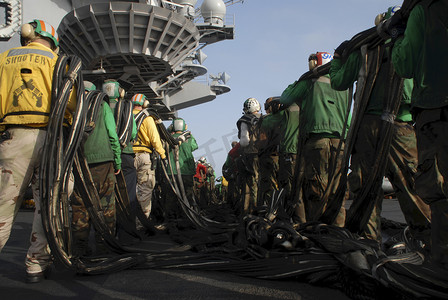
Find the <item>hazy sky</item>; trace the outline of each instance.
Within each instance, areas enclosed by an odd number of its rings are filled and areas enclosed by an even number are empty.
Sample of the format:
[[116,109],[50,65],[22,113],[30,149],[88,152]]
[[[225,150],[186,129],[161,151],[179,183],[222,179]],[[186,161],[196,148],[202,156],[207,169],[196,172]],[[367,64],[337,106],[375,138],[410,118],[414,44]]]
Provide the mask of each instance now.
[[[376,15],[386,11],[390,6],[401,5],[403,1],[375,0],[326,0],[322,1],[300,0],[245,0],[244,2],[227,7],[227,15],[235,17],[235,39],[217,43],[204,47],[203,52],[209,57],[202,64],[208,68],[210,74],[217,74],[224,71],[231,76],[228,84],[232,90],[228,93],[218,96],[214,101],[179,111],[178,116],[184,118],[198,143],[199,149],[193,153],[197,159],[204,154],[214,166],[217,174],[221,174],[221,170],[232,140],[236,140],[236,121],[241,117],[243,102],[249,97],[255,97],[263,107],[264,102],[268,97],[281,95],[282,91],[308,70],[308,55],[318,51],[325,51],[333,54],[335,48],[343,41],[366,29],[373,27]],[[203,1],[198,1],[199,6]]]

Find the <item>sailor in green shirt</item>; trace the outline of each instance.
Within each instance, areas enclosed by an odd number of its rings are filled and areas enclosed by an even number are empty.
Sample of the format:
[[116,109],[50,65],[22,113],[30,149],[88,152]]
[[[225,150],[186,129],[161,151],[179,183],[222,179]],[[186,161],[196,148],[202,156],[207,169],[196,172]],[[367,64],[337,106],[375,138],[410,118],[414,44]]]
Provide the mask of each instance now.
[[[116,223],[115,204],[115,194],[114,190],[115,182],[115,174],[119,173],[121,169],[121,151],[116,130],[114,117],[110,108],[107,102],[103,101],[100,108],[94,129],[88,137],[83,145],[84,155],[88,163],[91,174],[99,195],[101,209],[102,213],[112,235],[114,235]],[[80,195],[75,191],[72,203],[72,225],[74,244],[74,251],[75,255],[81,256],[89,254],[90,250],[88,245],[90,230],[90,217]],[[96,241],[96,255],[108,251],[100,234],[97,231],[95,235]],[[97,88],[92,83],[86,81],[84,84],[87,92]]]
[[415,85],[412,96],[412,110],[415,120],[418,149],[418,173],[415,181],[416,189],[425,202],[429,204],[431,209],[431,261],[436,262],[448,269],[448,185],[446,184],[448,176],[448,60],[446,52],[448,48],[448,1],[423,0],[413,8],[408,19],[403,38],[398,36],[392,51],[392,61],[398,75],[407,78],[413,78]]
[[[303,197],[305,206],[306,220],[311,221],[318,220],[325,210],[328,202],[333,201],[337,187],[342,175],[340,171],[341,167],[343,146],[343,132],[347,122],[346,118],[349,101],[351,98],[348,90],[338,91],[331,88],[329,75],[325,75],[314,79],[303,80],[289,86],[283,94],[281,99],[282,103],[288,105],[295,101],[301,106],[300,122],[301,122],[305,139],[304,148],[302,152],[304,165]],[[309,56],[309,66],[311,70],[320,65],[330,62],[332,58],[331,54],[324,52],[318,52]],[[333,225],[343,227],[345,223],[345,209],[343,204]],[[331,190],[328,199],[323,198],[328,186]],[[329,185],[331,179],[336,184]]]
[[259,132],[255,144],[258,150],[259,171],[257,199],[257,207],[269,205],[272,197],[273,190],[278,190],[278,159],[281,134],[280,129],[282,120],[278,114],[274,114],[272,110],[278,110],[278,97],[270,97],[265,101],[264,106],[266,114],[261,116],[258,122]]
[[[137,173],[136,169],[134,165],[134,160],[135,154],[133,150],[133,142],[137,135],[137,127],[134,119],[132,116],[132,127],[131,138],[130,142],[126,145],[122,145],[121,155],[122,165],[122,171],[125,179],[131,210],[135,217],[138,208],[138,204],[136,192],[137,180]],[[123,101],[125,95],[125,91],[116,80],[110,79],[105,81],[103,85],[103,92],[107,94],[109,98],[109,103],[115,118],[116,123],[119,116],[116,116],[116,112],[115,108],[119,101]]]
[[[197,143],[193,135],[189,134],[189,138],[185,139],[185,134],[187,131],[187,125],[184,119],[180,118],[174,118],[171,125],[172,133],[172,137],[180,142],[179,145],[179,169],[185,191],[186,197],[191,201],[193,197],[193,190],[194,182],[193,177],[196,173],[195,162],[192,152],[198,149]],[[168,220],[168,230],[170,234],[177,234],[178,224],[179,219],[183,218],[184,214],[182,212],[176,195],[167,182],[165,188],[166,201],[165,205],[166,209],[166,213]],[[177,181],[178,173],[174,157],[174,150],[169,151],[169,160],[171,163],[171,168],[166,171],[171,179],[172,174]]]
[[[294,202],[291,193],[295,170],[296,159],[297,155],[299,138],[299,106],[295,103],[281,109],[273,109],[273,115],[280,121],[280,138],[278,164],[278,190],[283,189],[285,211],[294,222],[299,224],[305,222],[305,214],[303,205]],[[281,97],[286,97],[286,90]]]
[[[362,54],[360,50],[350,54],[344,64],[340,58],[347,42],[343,42],[335,51],[334,58],[331,63],[330,74],[332,87],[336,89],[341,90],[351,87],[361,73],[360,68],[367,65],[366,61],[375,60],[375,69],[365,71],[366,73],[377,72],[374,80],[365,84],[364,93],[368,99],[367,106],[356,139],[351,155],[351,172],[348,179],[350,190],[356,195],[367,180],[374,163],[379,134],[382,128],[383,102],[386,96],[385,92],[389,77],[386,66],[390,60],[390,50],[387,46],[381,45]],[[413,86],[411,80],[405,80],[400,107],[394,122],[394,131],[387,160],[385,175],[393,185],[399,203],[411,232],[414,237],[428,243],[426,238],[429,228],[429,207],[424,204],[414,188],[414,176],[416,172],[417,160],[417,147],[415,133],[412,123],[412,116],[410,112],[411,93]],[[380,186],[377,199],[366,229],[361,229],[364,236],[381,242],[381,212],[383,192]],[[383,14],[383,18],[388,18],[401,7],[390,7],[388,12]],[[380,21],[377,16],[376,22]]]

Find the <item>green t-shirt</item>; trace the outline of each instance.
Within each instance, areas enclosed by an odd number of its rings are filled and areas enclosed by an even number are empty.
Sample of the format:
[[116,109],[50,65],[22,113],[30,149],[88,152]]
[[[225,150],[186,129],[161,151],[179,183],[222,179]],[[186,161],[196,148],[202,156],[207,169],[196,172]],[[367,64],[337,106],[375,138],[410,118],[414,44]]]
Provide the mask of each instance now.
[[[358,76],[362,63],[362,59],[360,51],[356,51],[349,56],[345,63],[342,63],[341,59],[335,58],[331,61],[331,65],[329,73],[330,75],[332,87],[337,90],[343,90],[352,87],[354,82],[358,80]],[[388,83],[389,80],[387,72],[385,72],[385,68],[380,68],[373,87],[371,93],[366,109],[366,114],[378,115],[382,115],[383,111],[383,102],[385,98],[385,87]],[[408,79],[404,81],[404,87],[400,107],[396,118],[397,120],[407,122],[412,120],[412,116],[410,112],[411,94],[413,86],[413,81]],[[377,51],[375,50],[370,50],[367,55],[376,55]],[[382,63],[387,63],[387,51],[385,51],[385,61]]]
[[[191,175],[193,176],[196,172],[195,166],[195,162],[192,152],[199,148],[196,141],[192,134],[189,139],[185,142],[181,143],[179,147],[179,159],[180,171],[182,175]],[[177,171],[174,159],[174,150],[171,150],[169,154],[169,158],[171,162],[172,166],[172,170],[167,170],[168,174],[177,174]],[[176,138],[182,133],[174,133],[172,138]]]
[[447,1],[433,1],[423,0],[413,8],[408,19],[405,32],[404,37],[397,40],[392,51],[392,61],[396,70],[397,74],[405,78],[413,78],[415,85],[412,96],[412,106],[426,109],[439,108],[448,105],[448,57],[446,53],[448,46],[448,5]]

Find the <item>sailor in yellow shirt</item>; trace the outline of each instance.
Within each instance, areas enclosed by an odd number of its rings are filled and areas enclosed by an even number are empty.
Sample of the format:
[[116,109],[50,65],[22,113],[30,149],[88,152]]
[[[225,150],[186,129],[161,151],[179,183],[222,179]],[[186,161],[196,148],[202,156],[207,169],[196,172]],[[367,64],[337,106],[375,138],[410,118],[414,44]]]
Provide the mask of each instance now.
[[[54,68],[58,58],[57,51],[59,43],[55,29],[49,24],[39,19],[23,25],[21,32],[21,47],[14,48],[0,54],[0,126],[3,130],[0,140],[0,252],[6,243],[10,235],[13,222],[23,199],[24,192],[32,182],[33,196],[36,205],[29,248],[25,261],[27,274],[26,281],[30,283],[39,282],[47,276],[51,265],[51,258],[50,251],[43,227],[40,212],[39,185],[39,171],[42,151],[47,133],[46,128],[50,114],[52,85]],[[74,92],[68,105],[69,110],[73,111],[76,104],[76,93]],[[71,114],[67,112],[66,117]]]
[[[148,115],[143,121],[138,131],[137,141],[134,144],[133,149],[135,153],[135,157],[134,164],[137,171],[137,198],[143,212],[147,218],[149,218],[152,204],[151,199],[152,194],[155,184],[155,170],[152,165],[151,154],[155,150],[163,160],[166,156],[154,119]],[[133,96],[132,101],[134,105],[133,115],[138,114],[143,108],[144,102],[147,101],[145,95],[141,94],[137,94]]]

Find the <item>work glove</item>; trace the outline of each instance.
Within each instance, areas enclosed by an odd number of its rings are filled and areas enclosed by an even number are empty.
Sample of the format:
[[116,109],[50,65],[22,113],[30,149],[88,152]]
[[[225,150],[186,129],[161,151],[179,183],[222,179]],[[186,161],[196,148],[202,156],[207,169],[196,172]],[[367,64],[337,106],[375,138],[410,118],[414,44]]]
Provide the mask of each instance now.
[[169,163],[167,158],[163,158],[165,159],[161,159],[162,163],[165,167],[166,170],[170,169],[169,168]]
[[342,57],[342,55],[344,51],[347,47],[349,43],[349,41],[347,40],[343,41],[334,51],[334,53],[336,58],[338,57]]
[[399,37],[403,35],[405,31],[406,27],[405,21],[402,14],[401,10],[397,10],[392,17],[380,23],[377,27],[377,31],[380,36],[381,37],[386,40],[390,38],[394,41]]
[[177,137],[177,141],[179,145],[182,143],[186,142],[191,135],[191,132],[189,131],[185,131]]

